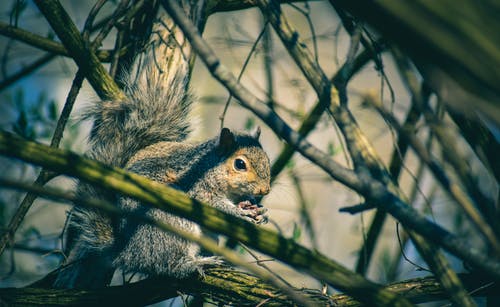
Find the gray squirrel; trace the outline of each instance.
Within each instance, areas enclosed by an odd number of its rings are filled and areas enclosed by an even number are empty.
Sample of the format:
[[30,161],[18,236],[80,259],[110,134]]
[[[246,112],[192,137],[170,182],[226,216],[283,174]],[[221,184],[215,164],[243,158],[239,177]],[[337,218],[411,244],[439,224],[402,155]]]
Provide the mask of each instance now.
[[[112,166],[121,167],[183,191],[193,198],[211,205],[220,210],[255,223],[263,223],[267,221],[266,210],[259,203],[261,198],[270,192],[270,174],[269,159],[259,143],[260,129],[252,134],[238,134],[224,127],[217,136],[205,142],[194,144],[185,141],[190,130],[190,109],[194,99],[188,89],[188,69],[180,69],[166,78],[153,60],[141,70],[139,81],[125,80],[127,99],[120,101],[107,101],[96,103],[88,110],[87,117],[94,121],[89,140],[91,146],[88,156]],[[215,258],[201,255],[199,247],[171,233],[164,232],[151,225],[143,224],[131,219],[112,217],[98,210],[75,206],[69,214],[65,232],[65,252],[67,257],[54,282],[54,288],[98,288],[109,284],[116,268],[128,273],[136,272],[151,276],[163,275],[180,278],[202,271],[203,265],[213,263]],[[120,196],[81,182],[77,188],[77,196],[104,199],[129,212],[144,215],[197,234],[203,232],[198,225],[187,220],[144,205],[132,199]]]

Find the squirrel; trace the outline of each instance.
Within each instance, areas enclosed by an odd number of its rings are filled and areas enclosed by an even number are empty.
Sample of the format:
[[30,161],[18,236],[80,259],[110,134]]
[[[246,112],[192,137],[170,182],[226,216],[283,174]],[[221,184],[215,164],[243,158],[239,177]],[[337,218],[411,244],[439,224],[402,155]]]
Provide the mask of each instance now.
[[[212,139],[197,144],[186,142],[190,129],[190,110],[194,100],[188,86],[188,68],[180,68],[171,76],[165,77],[154,61],[150,60],[137,79],[132,81],[131,73],[125,83],[126,100],[118,101],[107,101],[96,103],[87,111],[87,117],[94,121],[90,134],[90,149],[87,156],[113,166],[120,167],[183,191],[191,197],[237,217],[259,224],[267,221],[266,209],[260,205],[261,198],[270,192],[270,174],[269,159],[259,142],[260,129],[250,134],[235,133],[225,127]],[[148,224],[142,224],[135,220],[109,215],[99,210],[75,206],[68,215],[65,230],[65,251],[67,258],[59,270],[53,286],[60,288],[98,288],[109,284],[116,268],[126,273],[138,272],[150,276],[165,276],[184,278],[196,272],[202,272],[203,266],[218,261],[212,257],[202,255],[198,246],[171,233],[166,233]],[[78,183],[76,194],[80,197],[104,199],[133,214],[142,214],[196,234],[202,233],[200,226],[190,221],[144,205],[139,202],[84,183]]]

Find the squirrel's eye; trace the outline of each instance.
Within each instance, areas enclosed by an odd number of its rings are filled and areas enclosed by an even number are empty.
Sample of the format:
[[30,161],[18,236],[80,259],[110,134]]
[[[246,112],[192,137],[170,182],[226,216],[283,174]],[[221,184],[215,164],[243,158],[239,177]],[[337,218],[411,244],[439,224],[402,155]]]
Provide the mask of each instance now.
[[245,161],[244,160],[240,158],[236,158],[234,161],[234,166],[236,170],[241,171],[245,171],[247,170],[247,166]]

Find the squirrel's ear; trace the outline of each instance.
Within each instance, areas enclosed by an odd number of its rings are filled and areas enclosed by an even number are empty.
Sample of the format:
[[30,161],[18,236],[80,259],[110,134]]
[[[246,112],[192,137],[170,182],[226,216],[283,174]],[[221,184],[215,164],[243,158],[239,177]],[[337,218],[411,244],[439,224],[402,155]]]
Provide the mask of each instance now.
[[235,137],[233,133],[227,128],[223,128],[220,134],[218,147],[221,153],[224,154],[228,153],[235,147],[236,143]]
[[261,129],[260,126],[257,126],[256,128],[251,134],[254,139],[258,141],[261,133]]

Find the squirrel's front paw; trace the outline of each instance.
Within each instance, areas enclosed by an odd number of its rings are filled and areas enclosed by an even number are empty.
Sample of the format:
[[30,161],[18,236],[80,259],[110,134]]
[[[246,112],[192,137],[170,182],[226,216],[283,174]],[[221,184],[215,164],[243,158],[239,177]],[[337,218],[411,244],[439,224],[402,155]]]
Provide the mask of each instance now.
[[256,204],[253,204],[251,201],[247,200],[238,203],[238,207],[241,211],[241,215],[247,220],[257,224],[263,224],[267,223],[268,219],[268,217],[265,213],[267,212],[267,208],[262,207]]

